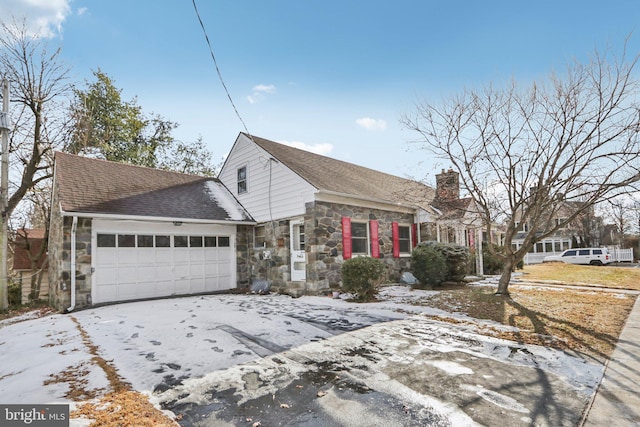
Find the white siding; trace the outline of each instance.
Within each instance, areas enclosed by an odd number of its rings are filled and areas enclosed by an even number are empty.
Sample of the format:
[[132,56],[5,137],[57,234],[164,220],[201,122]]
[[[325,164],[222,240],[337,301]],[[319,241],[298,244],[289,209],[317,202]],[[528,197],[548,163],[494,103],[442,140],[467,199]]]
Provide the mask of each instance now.
[[[249,212],[258,223],[274,219],[287,218],[304,214],[306,203],[314,200],[315,188],[280,162],[270,160],[271,156],[264,150],[252,142],[245,135],[240,135],[236,141],[228,157],[220,174],[219,178],[229,190]],[[237,182],[237,170],[243,166],[247,166],[247,192],[238,195]]]

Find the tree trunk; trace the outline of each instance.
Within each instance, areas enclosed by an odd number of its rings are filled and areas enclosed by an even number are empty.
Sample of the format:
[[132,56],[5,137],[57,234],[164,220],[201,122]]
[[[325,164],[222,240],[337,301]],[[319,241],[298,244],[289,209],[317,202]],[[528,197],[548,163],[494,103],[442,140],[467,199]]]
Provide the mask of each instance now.
[[32,273],[31,279],[30,281],[31,289],[29,294],[29,298],[31,301],[35,301],[39,300],[40,296],[42,277],[44,272],[41,268],[40,270],[32,269],[31,273]]
[[498,284],[498,289],[495,295],[501,295],[508,296],[509,294],[508,288],[510,281],[514,265],[515,265],[511,256],[506,261],[501,275]]

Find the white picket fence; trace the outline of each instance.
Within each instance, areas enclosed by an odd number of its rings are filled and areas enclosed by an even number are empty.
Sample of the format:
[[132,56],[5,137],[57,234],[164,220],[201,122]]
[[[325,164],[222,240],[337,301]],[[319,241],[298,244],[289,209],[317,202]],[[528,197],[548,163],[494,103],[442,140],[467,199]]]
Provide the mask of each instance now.
[[[613,262],[634,262],[633,253],[633,249],[608,248],[612,261]],[[551,255],[558,255],[563,252],[550,253],[552,252],[547,252],[545,253],[529,253],[525,255],[524,262],[525,265],[538,264],[543,262],[544,257]]]
[[613,262],[634,262],[633,253],[633,249],[608,248],[610,254],[611,254]]

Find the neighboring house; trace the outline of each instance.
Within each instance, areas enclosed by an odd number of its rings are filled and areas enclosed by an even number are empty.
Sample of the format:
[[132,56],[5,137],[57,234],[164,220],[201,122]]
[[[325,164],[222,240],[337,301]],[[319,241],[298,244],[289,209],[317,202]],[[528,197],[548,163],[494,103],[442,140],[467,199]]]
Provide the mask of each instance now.
[[453,243],[469,247],[475,256],[475,273],[483,272],[483,261],[480,246],[483,240],[499,243],[501,240],[497,226],[492,228],[493,235],[488,238],[483,236],[484,231],[482,227],[483,221],[471,197],[460,198],[460,189],[459,174],[451,169],[446,172],[443,168],[441,173],[436,175],[436,188],[435,197],[432,202],[432,206],[437,210],[438,214],[436,221],[436,240],[445,243]]
[[[523,260],[525,264],[541,263],[545,256],[552,255],[557,255],[563,251],[575,247],[597,247],[602,244],[601,239],[603,227],[601,218],[595,216],[593,207],[580,214],[575,219],[564,226],[551,235],[535,243]],[[553,221],[557,224],[564,222],[578,209],[581,202],[565,202],[559,209]],[[520,248],[529,232],[531,226],[526,222],[520,221],[516,215],[516,224],[518,232],[512,241],[512,245],[516,249]]]
[[248,282],[247,244],[253,241],[253,219],[218,179],[183,174],[82,157],[56,152],[49,240],[50,303],[60,310],[71,310],[104,303],[178,295],[205,293],[236,288],[239,282]]
[[36,299],[47,299],[48,294],[47,252],[45,247],[43,248],[45,241],[45,230],[41,229],[26,229],[22,228],[16,232],[15,240],[13,246],[13,280],[17,282],[21,285],[21,303],[25,304],[33,300],[35,296],[35,292],[38,294]]
[[[382,259],[388,267],[390,280],[398,280],[402,272],[410,270],[410,256],[412,249],[419,241],[432,240],[468,244],[481,235],[476,225],[466,223],[465,201],[460,202],[454,219],[445,218],[452,211],[447,209],[443,214],[432,206],[436,192],[432,188],[421,183],[305,151],[247,134],[241,133],[236,140],[221,170],[219,178],[247,210],[257,222],[251,259],[252,280],[268,280],[274,288],[295,295],[320,293],[341,284],[341,267],[344,260],[358,256],[370,256]],[[458,188],[440,206],[454,203]],[[457,186],[457,174],[449,171],[446,176],[456,175],[454,181]]]

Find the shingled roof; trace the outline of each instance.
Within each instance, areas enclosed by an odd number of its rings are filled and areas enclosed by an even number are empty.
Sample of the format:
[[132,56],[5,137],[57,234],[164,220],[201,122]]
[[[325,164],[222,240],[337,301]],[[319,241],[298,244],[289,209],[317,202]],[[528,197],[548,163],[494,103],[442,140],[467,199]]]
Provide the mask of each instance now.
[[242,133],[280,162],[318,189],[374,200],[419,207],[431,211],[430,204],[436,194],[433,188],[416,181],[399,177],[339,160],[295,148],[258,137]]
[[95,159],[58,152],[55,155],[55,180],[62,210],[69,213],[104,214],[223,221],[227,220],[253,222],[252,218],[229,192],[218,179],[185,174]]
[[[13,270],[31,270],[31,259],[30,254],[33,256],[37,256],[40,252],[44,243],[44,229],[24,229],[24,228],[17,231],[14,244]],[[36,269],[45,268],[47,259],[46,248],[45,251],[38,261],[35,266]]]

